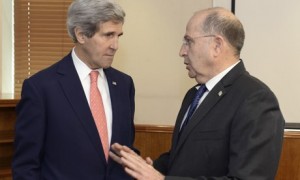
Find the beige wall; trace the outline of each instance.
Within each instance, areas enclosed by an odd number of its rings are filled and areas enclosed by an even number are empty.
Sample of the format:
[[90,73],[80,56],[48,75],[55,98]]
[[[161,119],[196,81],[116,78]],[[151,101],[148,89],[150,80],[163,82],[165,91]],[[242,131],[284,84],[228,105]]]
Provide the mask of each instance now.
[[[127,17],[124,29],[125,34],[120,43],[121,48],[115,61],[114,66],[130,74],[134,79],[136,86],[136,106],[136,123],[155,124],[174,124],[181,101],[187,89],[195,83],[194,80],[189,80],[182,59],[178,55],[182,37],[185,30],[185,24],[194,11],[214,5],[219,5],[228,4],[229,0],[198,1],[194,0],[180,1],[182,0],[170,0],[166,1],[156,0],[123,1],[119,0],[120,4],[123,6],[127,13]],[[299,21],[300,13],[299,9],[300,5],[300,1],[296,0],[285,1],[283,0],[268,0],[262,1],[258,0],[244,1],[236,1],[236,14],[240,19],[244,25],[246,33],[245,45],[242,51],[241,56],[249,72],[263,81],[272,89],[278,98],[283,113],[287,122],[300,122],[300,112],[298,109],[300,102],[299,70],[300,66],[300,25]]]
[[0,41],[1,39],[0,48],[0,92],[1,94],[5,93],[5,94],[13,92],[13,46],[12,37],[13,39],[12,32],[12,13],[13,9],[12,6],[13,0],[0,0]]
[[[195,84],[194,80],[189,79],[183,63],[183,59],[178,56],[178,52],[182,42],[182,38],[185,32],[185,27],[188,20],[194,11],[212,6],[212,0],[203,0],[199,1],[193,0],[170,0],[166,1],[156,0],[117,0],[126,11],[126,21],[124,27],[124,35],[120,41],[120,48],[115,59],[113,66],[129,74],[133,77],[136,88],[136,107],[135,122],[143,124],[169,124],[173,125],[182,100],[185,93],[191,86]],[[2,42],[9,41],[12,37],[9,31],[9,18],[8,7],[12,1],[0,0],[0,5],[6,8],[0,8],[1,19],[0,28],[1,26],[0,36],[1,42],[0,55],[0,61],[1,65],[0,72],[0,93],[12,92],[11,86],[13,79],[12,72],[9,67],[13,67],[13,63],[7,55],[12,53],[9,42],[5,43],[5,47],[2,47]],[[4,26],[5,32],[2,32]],[[6,33],[5,37],[2,36]]]
[[250,0],[248,1],[236,1],[236,14],[240,19],[243,22],[246,33],[246,37],[244,49],[242,51],[242,57],[244,60],[246,66],[251,73],[266,82],[277,96],[285,118],[287,122],[296,122],[300,123],[300,87],[299,83],[300,79],[300,23],[299,19],[300,15],[300,0],[291,0],[287,1],[283,0],[263,0]]
[[159,0],[118,0],[126,12],[126,18],[124,26],[124,35],[120,40],[120,48],[114,61],[113,66],[131,75],[134,80],[136,88],[136,105],[135,122],[141,124],[152,124],[173,125],[174,123],[183,98],[186,92],[196,82],[188,77],[183,60],[178,54],[181,46],[186,24],[194,11],[212,6],[212,0],[169,0],[165,1]]
[[[136,115],[135,119],[136,123],[147,124],[152,124],[173,125],[182,100],[185,93],[191,86],[195,84],[195,81],[188,78],[183,61],[178,55],[179,50],[186,23],[193,12],[202,8],[211,7],[213,3],[222,2],[226,0],[170,0],[166,1],[158,0],[117,0],[123,7],[127,13],[126,20],[124,27],[124,35],[120,41],[120,49],[115,59],[113,66],[129,74],[133,77],[136,88]],[[261,1],[257,0],[245,1],[236,1],[236,14],[241,20],[244,25],[246,32],[246,39],[244,48],[242,52],[242,57],[248,70],[254,75],[261,79],[268,84],[277,96],[287,122],[300,122],[300,113],[298,109],[300,101],[300,87],[298,84],[299,79],[300,57],[300,22],[299,24],[300,11],[296,8],[300,7],[300,1],[296,0],[291,0],[287,2],[283,0],[278,0],[274,1],[270,0]],[[11,61],[6,58],[3,62],[3,28],[8,26],[3,26],[4,15],[2,17],[3,7],[2,3],[13,2],[9,0],[0,0],[0,39],[2,43],[0,45],[0,89],[3,93],[3,89],[10,90],[6,82],[11,82],[13,78],[5,67],[13,66]],[[9,51],[10,47],[4,51]]]
[[3,25],[2,20],[2,0],[0,0],[0,41],[1,39],[0,48],[0,66],[1,64],[0,68],[1,66],[0,71],[0,93],[2,93],[2,60],[3,62],[2,57],[2,45],[3,41],[2,34],[2,23]]

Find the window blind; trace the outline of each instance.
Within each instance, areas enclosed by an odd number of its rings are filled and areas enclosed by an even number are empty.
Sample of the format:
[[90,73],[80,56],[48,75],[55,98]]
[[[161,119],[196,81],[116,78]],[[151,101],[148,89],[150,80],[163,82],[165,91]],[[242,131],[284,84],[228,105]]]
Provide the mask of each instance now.
[[14,0],[14,16],[15,22],[14,26],[15,48],[15,95],[20,95],[21,90],[24,79],[28,78],[37,72],[55,63],[68,53],[69,53],[74,44],[73,43],[67,32],[66,23],[67,10],[72,0],[53,0],[49,1],[43,0]]

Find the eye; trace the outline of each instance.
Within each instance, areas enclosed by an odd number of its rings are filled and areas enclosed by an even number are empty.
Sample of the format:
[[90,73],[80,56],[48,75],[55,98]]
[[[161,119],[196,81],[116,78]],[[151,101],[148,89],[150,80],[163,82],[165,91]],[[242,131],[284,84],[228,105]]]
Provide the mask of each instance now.
[[187,37],[186,41],[189,46],[192,42],[192,40],[188,38]]
[[186,37],[184,37],[183,40],[183,44],[189,46],[192,42],[192,40],[190,38]]
[[114,33],[107,33],[104,35],[108,38],[113,38],[114,37]]

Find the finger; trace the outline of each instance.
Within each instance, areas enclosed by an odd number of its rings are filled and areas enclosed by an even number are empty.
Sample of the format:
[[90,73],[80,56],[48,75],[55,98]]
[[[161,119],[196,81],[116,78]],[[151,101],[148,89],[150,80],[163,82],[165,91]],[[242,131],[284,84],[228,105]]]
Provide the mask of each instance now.
[[149,167],[152,168],[153,168],[152,166],[146,163],[146,161],[139,156],[131,154],[127,152],[121,151],[121,160],[124,166],[141,175],[144,171],[145,172],[149,171]]
[[120,156],[120,152],[123,148],[124,147],[117,143],[113,143],[115,144],[111,145],[111,150],[113,150],[113,152],[119,156]]
[[153,179],[157,180],[161,180],[165,179],[164,176],[154,169],[153,166],[150,165],[145,163],[144,161],[140,167],[138,164],[137,168],[135,168],[128,163],[127,160],[122,157],[122,161],[123,160],[130,166],[125,166],[125,171],[131,176],[138,180],[149,180]]
[[135,157],[132,156],[132,154],[122,151],[121,152],[121,158],[120,158],[124,166],[125,166],[129,168],[135,170],[133,171],[137,171],[141,169],[140,166],[139,160]]
[[124,147],[118,143],[115,143],[110,146],[114,149],[120,150]]
[[131,152],[130,150],[130,152],[122,150],[120,152],[120,156],[121,156],[128,160],[132,162],[136,162],[135,163],[142,161],[140,162],[145,162],[145,160],[133,151]]
[[123,164],[120,157],[118,156],[114,153],[110,151],[109,150],[109,154],[110,158],[111,158],[118,163],[122,165],[123,165]]
[[130,169],[127,167],[124,168],[126,173],[133,177],[134,179],[139,180],[141,179],[140,175],[136,172],[134,170]]
[[146,157],[146,159],[145,159],[147,164],[151,165],[152,166],[153,166],[153,162],[151,158],[150,157]]
[[120,157],[120,151],[122,150],[129,153],[134,154],[136,154],[133,150],[128,147],[124,145],[120,145],[119,143],[115,143],[110,147],[112,147],[112,151],[113,149],[117,155],[118,154]]
[[136,154],[133,150],[128,147],[123,145],[122,151],[123,150],[132,154]]

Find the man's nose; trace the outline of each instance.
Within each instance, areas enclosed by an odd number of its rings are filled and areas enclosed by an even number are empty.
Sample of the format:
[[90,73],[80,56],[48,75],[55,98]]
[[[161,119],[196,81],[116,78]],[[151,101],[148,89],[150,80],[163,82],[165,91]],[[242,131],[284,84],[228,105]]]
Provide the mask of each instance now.
[[185,45],[183,43],[182,45],[179,52],[179,56],[182,57],[186,56],[187,54],[187,50]]
[[111,48],[115,50],[117,50],[119,45],[118,44],[119,37],[115,37],[114,39],[113,37],[110,47]]

